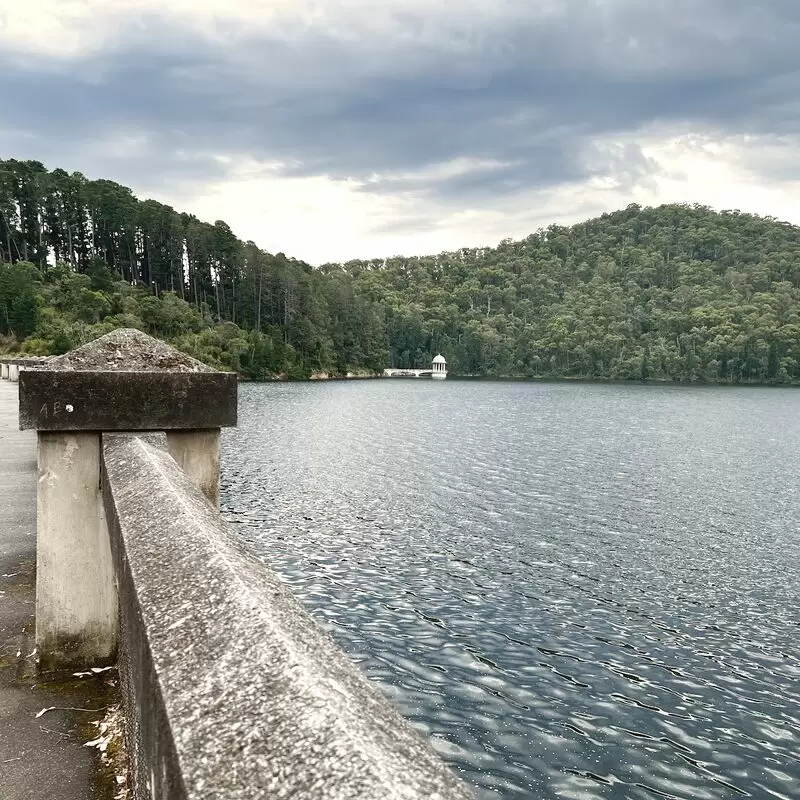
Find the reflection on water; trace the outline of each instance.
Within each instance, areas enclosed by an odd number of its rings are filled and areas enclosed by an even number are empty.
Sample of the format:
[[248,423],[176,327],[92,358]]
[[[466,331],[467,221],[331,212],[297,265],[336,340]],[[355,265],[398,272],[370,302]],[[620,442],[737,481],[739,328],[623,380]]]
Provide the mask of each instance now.
[[800,794],[800,537],[799,533],[800,392],[786,390],[384,380],[325,384],[242,385],[239,429],[225,433],[223,459],[223,510],[254,549],[282,575],[316,618],[464,778],[485,798],[797,798]]

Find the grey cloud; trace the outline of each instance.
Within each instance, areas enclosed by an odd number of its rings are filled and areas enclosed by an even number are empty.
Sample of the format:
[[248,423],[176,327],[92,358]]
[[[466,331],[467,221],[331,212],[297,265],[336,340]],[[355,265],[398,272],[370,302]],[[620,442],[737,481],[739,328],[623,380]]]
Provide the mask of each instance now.
[[[322,175],[366,181],[362,190],[381,193],[412,192],[447,205],[481,204],[515,193],[608,174],[623,185],[646,181],[657,169],[636,146],[600,151],[596,141],[630,134],[643,126],[662,123],[695,131],[709,126],[731,134],[750,133],[766,137],[800,132],[800,104],[796,99],[800,54],[800,5],[790,0],[711,0],[701,4],[687,0],[592,2],[563,2],[558,13],[540,16],[512,3],[513,14],[482,21],[480,29],[462,19],[457,30],[407,14],[393,21],[419,38],[376,36],[344,41],[315,28],[259,34],[231,42],[205,40],[168,18],[147,18],[111,51],[72,63],[69,69],[23,69],[0,56],[0,107],[13,110],[12,129],[34,134],[27,140],[13,138],[0,122],[0,141],[21,142],[13,154],[46,159],[52,166],[65,164],[61,151],[84,172],[154,185],[224,176],[226,168],[212,157],[221,152],[282,163],[284,175]],[[505,168],[480,168],[455,177],[410,182],[391,177],[461,157],[511,163]],[[128,153],[106,152],[97,143],[126,135],[145,139]]]

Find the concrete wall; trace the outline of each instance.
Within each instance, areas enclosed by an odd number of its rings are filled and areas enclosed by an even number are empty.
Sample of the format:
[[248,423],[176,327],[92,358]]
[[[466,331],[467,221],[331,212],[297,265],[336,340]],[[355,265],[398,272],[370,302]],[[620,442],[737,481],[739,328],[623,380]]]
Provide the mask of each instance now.
[[[136,800],[247,800],[266,797],[287,800],[455,800],[471,796],[423,740],[298,605],[279,578],[244,550],[218,513],[220,427],[237,424],[237,375],[219,373],[137,330],[120,329],[38,367],[25,360],[19,379],[20,427],[37,429],[39,460],[37,543],[37,645],[43,669],[93,665],[119,658]],[[17,376],[20,364],[8,359],[9,380]]]
[[213,506],[169,454],[165,434],[110,434],[102,436],[103,493],[120,593],[120,668],[127,705],[137,799],[247,800],[275,797],[296,800],[433,800],[454,800],[471,796],[434,753],[300,607],[277,576],[241,549]]

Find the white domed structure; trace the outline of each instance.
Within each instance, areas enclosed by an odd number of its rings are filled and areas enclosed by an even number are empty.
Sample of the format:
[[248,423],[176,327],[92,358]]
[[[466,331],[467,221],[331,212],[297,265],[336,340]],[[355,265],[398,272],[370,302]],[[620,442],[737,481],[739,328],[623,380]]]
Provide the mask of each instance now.
[[432,363],[432,379],[445,379],[447,375],[446,364],[446,360],[441,354],[437,354]]

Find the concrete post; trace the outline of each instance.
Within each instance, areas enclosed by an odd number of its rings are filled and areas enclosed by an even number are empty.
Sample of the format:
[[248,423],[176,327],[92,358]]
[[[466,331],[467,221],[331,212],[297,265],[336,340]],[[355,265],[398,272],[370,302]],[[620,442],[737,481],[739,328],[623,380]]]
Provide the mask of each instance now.
[[9,375],[9,365],[3,361],[0,365],[0,379],[8,379]]
[[19,364],[8,364],[9,368],[9,378],[11,382],[17,382],[19,378]]
[[99,477],[101,434],[94,432],[38,432],[37,546],[36,637],[41,669],[71,666],[87,666],[111,662],[115,658],[117,618],[117,595]]
[[169,453],[187,475],[209,500],[215,508],[219,509],[220,449],[220,429],[190,431],[167,431],[167,448]]
[[235,373],[221,373],[136,330],[121,329],[46,363],[42,369],[23,370],[20,376],[20,428],[38,430],[37,575],[36,625],[37,648],[42,669],[81,667],[113,661],[117,651],[118,599],[107,524],[103,509],[100,464],[101,436],[106,431],[166,431],[169,453],[216,508],[219,501],[219,455],[220,427],[236,425],[237,381]]

